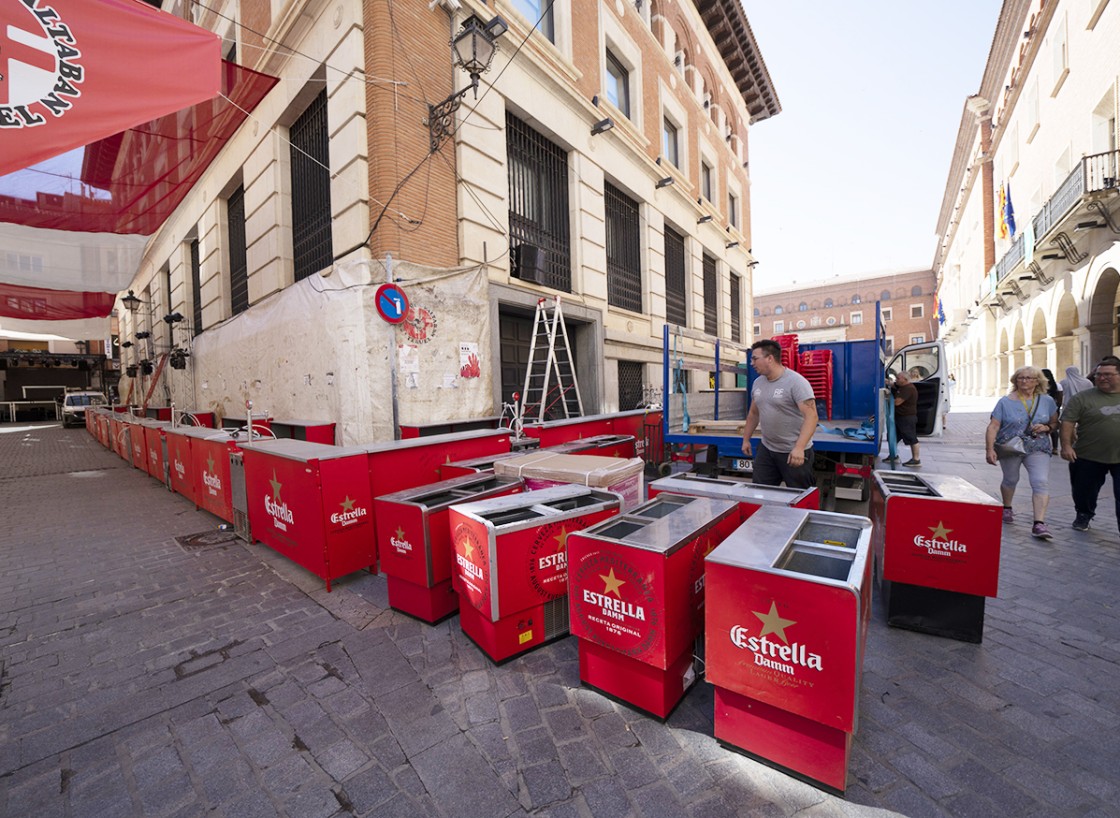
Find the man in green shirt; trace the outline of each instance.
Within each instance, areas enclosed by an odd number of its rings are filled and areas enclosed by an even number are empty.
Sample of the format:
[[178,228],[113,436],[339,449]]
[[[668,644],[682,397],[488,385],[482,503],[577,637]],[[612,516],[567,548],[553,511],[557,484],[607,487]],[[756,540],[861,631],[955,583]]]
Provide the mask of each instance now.
[[1112,359],[1107,359],[1096,367],[1094,388],[1080,392],[1074,396],[1064,405],[1061,420],[1061,457],[1070,463],[1071,492],[1076,514],[1072,527],[1079,531],[1087,530],[1096,510],[1098,495],[1109,474],[1112,478],[1118,522],[1120,526],[1120,368]]

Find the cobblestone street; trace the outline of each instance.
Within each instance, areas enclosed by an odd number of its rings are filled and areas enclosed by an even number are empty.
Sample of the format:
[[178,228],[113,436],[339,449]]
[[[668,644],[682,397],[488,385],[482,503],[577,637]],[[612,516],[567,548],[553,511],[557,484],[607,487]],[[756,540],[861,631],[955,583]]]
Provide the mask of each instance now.
[[[664,724],[579,686],[576,641],[567,637],[496,668],[460,631],[457,617],[432,628],[389,609],[383,577],[357,573],[335,583],[328,595],[319,579],[268,550],[216,532],[220,522],[100,447],[84,429],[0,425],[0,560],[0,816],[53,816],[340,816],[741,816],[792,815],[1115,816],[1120,808],[1120,650],[1115,596],[1120,580],[1120,541],[1107,487],[1091,531],[1074,533],[1066,464],[1052,458],[1051,544],[1029,537],[1030,498],[1025,476],[1015,500],[1020,521],[1005,527],[999,598],[988,602],[983,644],[969,644],[888,628],[879,609],[871,625],[847,797],[837,798],[722,748],[712,738],[713,689],[698,683]],[[982,462],[983,412],[953,414],[945,438],[922,444],[923,472],[958,474],[996,497],[1000,471]]]

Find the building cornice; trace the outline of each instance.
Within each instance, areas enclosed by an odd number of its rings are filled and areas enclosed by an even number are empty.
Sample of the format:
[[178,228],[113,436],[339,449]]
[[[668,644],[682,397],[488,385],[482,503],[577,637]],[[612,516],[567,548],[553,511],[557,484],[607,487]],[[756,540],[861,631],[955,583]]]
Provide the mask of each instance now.
[[747,107],[752,124],[777,115],[782,110],[775,88],[749,24],[740,0],[695,0],[695,5],[709,32]]

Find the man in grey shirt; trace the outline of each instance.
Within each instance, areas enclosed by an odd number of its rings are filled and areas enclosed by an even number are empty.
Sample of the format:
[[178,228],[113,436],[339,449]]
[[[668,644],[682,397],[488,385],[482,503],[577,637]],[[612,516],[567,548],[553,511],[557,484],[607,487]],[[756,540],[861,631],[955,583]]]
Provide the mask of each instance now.
[[814,485],[812,439],[818,420],[815,397],[811,386],[804,377],[781,364],[781,347],[776,341],[766,339],[752,343],[751,363],[760,377],[755,379],[751,392],[751,405],[745,423],[742,451],[749,457],[752,453],[751,438],[761,422],[761,443],[754,453],[753,479],[756,484],[777,486],[783,482],[789,487],[808,488]]

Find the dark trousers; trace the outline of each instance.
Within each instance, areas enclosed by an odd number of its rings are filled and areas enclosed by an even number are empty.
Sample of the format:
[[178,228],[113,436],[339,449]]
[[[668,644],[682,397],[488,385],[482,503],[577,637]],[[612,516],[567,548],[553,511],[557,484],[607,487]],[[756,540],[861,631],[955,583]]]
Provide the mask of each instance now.
[[1076,513],[1092,518],[1096,511],[1098,496],[1107,476],[1111,474],[1118,521],[1120,526],[1120,463],[1111,464],[1094,461],[1079,457],[1069,464],[1071,491]]
[[793,467],[788,464],[788,453],[771,452],[760,442],[754,454],[753,469],[753,482],[758,485],[777,486],[784,482],[787,487],[805,489],[815,486],[815,478],[813,472],[813,463],[814,453],[811,447],[805,450],[805,460],[801,467]]

